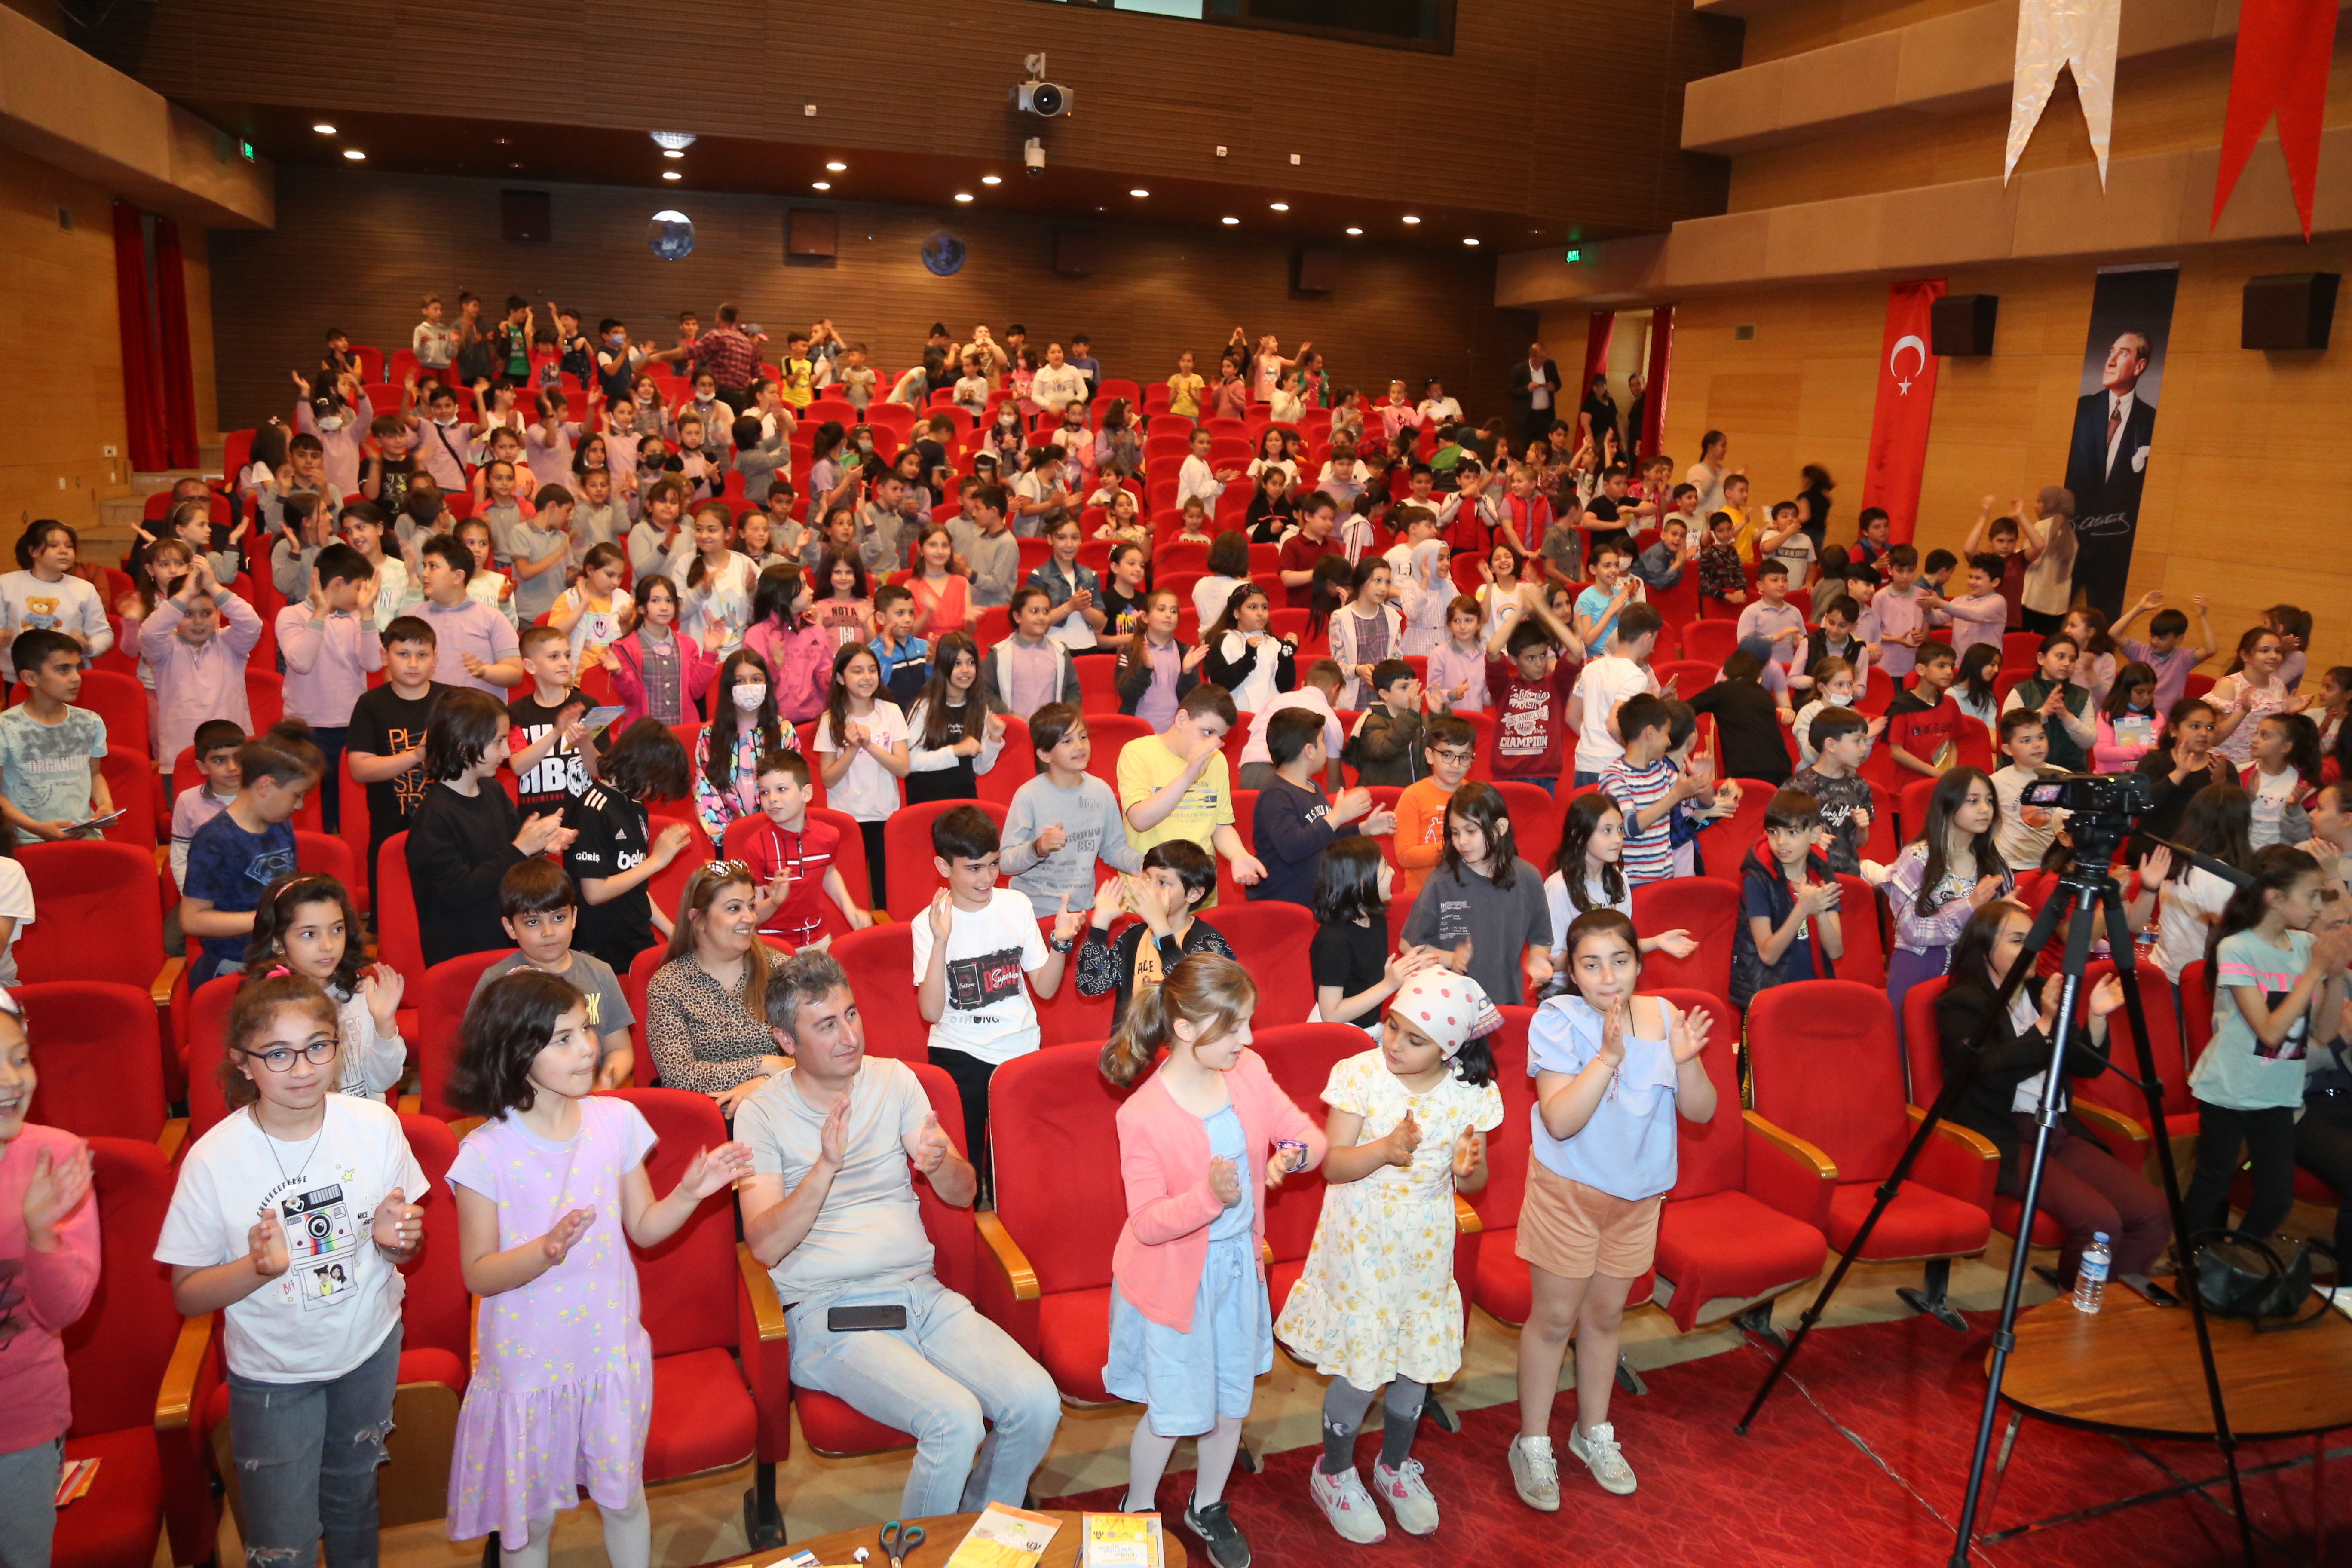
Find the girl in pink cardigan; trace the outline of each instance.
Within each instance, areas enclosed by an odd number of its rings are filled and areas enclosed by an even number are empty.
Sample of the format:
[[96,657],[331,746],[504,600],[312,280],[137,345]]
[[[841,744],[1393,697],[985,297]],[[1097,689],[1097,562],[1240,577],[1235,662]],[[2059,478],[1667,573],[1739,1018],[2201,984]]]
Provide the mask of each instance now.
[[1179,1437],[1198,1436],[1196,1484],[1182,1521],[1204,1543],[1214,1568],[1248,1568],[1250,1551],[1222,1499],[1258,1376],[1272,1368],[1273,1341],[1267,1290],[1258,1260],[1265,1216],[1255,1194],[1321,1163],[1327,1147],[1321,1130],[1276,1087],[1263,1059],[1247,1048],[1256,991],[1244,970],[1232,960],[1202,952],[1178,962],[1160,984],[1140,987],[1102,1056],[1102,1071],[1113,1083],[1131,1084],[1165,1051],[1158,1071],[1121,1105],[1117,1116],[1129,1215],[1114,1251],[1107,1391],[1146,1405],[1130,1443],[1129,1511],[1152,1511],[1160,1481]]

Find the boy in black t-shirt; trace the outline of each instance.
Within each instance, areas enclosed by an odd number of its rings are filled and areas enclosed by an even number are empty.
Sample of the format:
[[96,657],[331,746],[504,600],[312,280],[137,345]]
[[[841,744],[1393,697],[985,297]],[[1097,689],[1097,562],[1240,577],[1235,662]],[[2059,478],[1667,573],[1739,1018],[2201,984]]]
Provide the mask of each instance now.
[[364,459],[360,484],[362,494],[390,514],[396,514],[405,503],[410,481],[418,468],[411,450],[414,435],[404,417],[389,414],[378,416],[372,423],[369,432],[378,449]]
[[1790,787],[1802,791],[1817,802],[1822,832],[1818,847],[1833,874],[1859,875],[1861,847],[1867,839],[1870,825],[1870,785],[1857,775],[1871,742],[1867,719],[1849,708],[1830,708],[1814,716],[1811,732],[1817,760],[1791,778]]
[[517,777],[519,805],[525,817],[562,809],[584,792],[589,781],[589,758],[581,749],[576,723],[594,704],[572,685],[572,655],[567,635],[547,625],[526,627],[520,639],[520,658],[531,689],[509,703],[508,714],[514,727],[509,764]]
[[426,731],[436,701],[448,689],[431,680],[437,649],[433,626],[419,616],[401,616],[384,630],[386,683],[365,691],[354,703],[345,742],[344,760],[354,780],[366,787],[369,821],[368,873],[373,883],[378,852],[384,841],[405,829],[429,784],[420,766]]

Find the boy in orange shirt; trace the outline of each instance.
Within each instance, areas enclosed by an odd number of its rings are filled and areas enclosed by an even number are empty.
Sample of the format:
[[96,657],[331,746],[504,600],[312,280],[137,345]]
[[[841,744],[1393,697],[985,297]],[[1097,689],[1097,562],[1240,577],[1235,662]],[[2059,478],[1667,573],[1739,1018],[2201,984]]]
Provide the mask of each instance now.
[[1402,788],[1396,805],[1395,847],[1403,882],[1396,896],[1410,903],[1442,858],[1445,846],[1445,816],[1449,799],[1468,775],[1475,753],[1477,732],[1468,721],[1452,714],[1431,715],[1426,723],[1424,752],[1431,775]]

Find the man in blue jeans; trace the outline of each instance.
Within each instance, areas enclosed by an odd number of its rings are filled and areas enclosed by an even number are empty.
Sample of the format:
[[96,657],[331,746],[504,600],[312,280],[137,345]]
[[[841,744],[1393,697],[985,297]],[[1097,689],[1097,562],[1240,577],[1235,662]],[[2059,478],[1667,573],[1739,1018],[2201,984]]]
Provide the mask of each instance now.
[[[832,1394],[866,1416],[914,1436],[918,1447],[899,1510],[906,1519],[977,1510],[992,1500],[1019,1508],[1059,1424],[1059,1398],[1050,1376],[1007,1334],[934,1277],[933,1250],[923,1230],[909,1163],[947,1203],[970,1205],[976,1175],[939,1124],[919,1079],[902,1062],[865,1057],[862,1020],[844,972],[828,953],[805,952],[775,963],[765,988],[765,1015],[778,1050],[794,1062],[736,1110],[734,1135],[753,1151],[753,1173],[740,1194],[744,1233],[753,1254],[771,1272],[788,1317],[793,1384]],[[858,1331],[833,1328],[831,1312],[850,1308],[899,1308],[904,1323]]]

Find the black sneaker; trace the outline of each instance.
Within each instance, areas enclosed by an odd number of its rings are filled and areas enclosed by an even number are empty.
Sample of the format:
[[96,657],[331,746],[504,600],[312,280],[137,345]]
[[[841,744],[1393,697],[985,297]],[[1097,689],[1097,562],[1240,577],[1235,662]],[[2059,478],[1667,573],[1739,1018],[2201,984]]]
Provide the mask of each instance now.
[[1253,1558],[1247,1542],[1231,1518],[1228,1504],[1222,1500],[1203,1507],[1189,1501],[1183,1517],[1184,1525],[1202,1541],[1213,1568],[1249,1568]]

